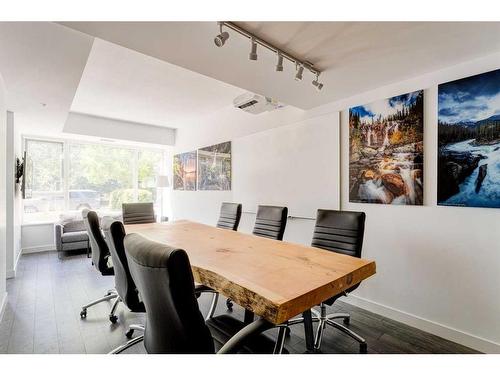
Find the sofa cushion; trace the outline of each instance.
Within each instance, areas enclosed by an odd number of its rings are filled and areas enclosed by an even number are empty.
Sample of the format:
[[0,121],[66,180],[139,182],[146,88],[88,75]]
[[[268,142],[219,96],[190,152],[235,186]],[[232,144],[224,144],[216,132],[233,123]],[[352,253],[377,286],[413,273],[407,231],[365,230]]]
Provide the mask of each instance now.
[[88,242],[86,241],[81,241],[77,242],[73,242],[63,243],[62,242],[61,251],[80,250],[84,250],[88,248]]
[[68,243],[73,242],[86,241],[88,240],[88,236],[87,232],[83,230],[84,231],[79,231],[65,232],[61,235],[61,239],[62,243]]
[[83,220],[80,216],[76,216],[71,214],[61,214],[60,217],[59,223],[64,227],[63,232],[77,232],[86,230]]

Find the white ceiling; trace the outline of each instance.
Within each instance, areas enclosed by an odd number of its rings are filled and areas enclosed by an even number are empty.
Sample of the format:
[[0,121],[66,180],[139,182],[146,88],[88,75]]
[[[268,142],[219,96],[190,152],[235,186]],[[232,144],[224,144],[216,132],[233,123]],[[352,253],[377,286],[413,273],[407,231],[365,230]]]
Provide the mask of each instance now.
[[0,71],[4,79],[7,91],[7,108],[15,113],[16,122],[22,125],[24,132],[42,135],[61,132],[83,71],[94,39],[86,35],[56,24],[44,22],[0,22]]
[[179,128],[185,123],[217,111],[225,107],[232,106],[232,100],[244,90],[163,61],[100,39],[96,39],[93,46],[71,107],[72,111],[112,118],[170,127]]
[[403,80],[478,57],[500,51],[500,23],[412,22],[248,22],[240,24],[285,50],[313,63],[325,72],[321,76],[326,85],[321,93],[315,92],[310,83],[312,76],[305,74],[303,82],[293,81],[294,67],[286,64],[284,73],[274,72],[275,57],[272,53],[259,49],[259,61],[248,60],[249,46],[248,40],[230,31],[231,37],[223,48],[214,47],[213,38],[219,31],[215,22],[68,22],[64,25],[129,48],[247,90],[276,98],[281,101],[303,109],[307,109],[394,82]]

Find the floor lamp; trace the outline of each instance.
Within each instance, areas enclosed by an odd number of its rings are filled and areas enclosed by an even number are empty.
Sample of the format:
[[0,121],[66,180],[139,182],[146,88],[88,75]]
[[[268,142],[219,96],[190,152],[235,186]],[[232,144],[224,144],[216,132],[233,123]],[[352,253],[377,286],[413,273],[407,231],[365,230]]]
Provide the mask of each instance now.
[[159,175],[157,178],[157,192],[160,197],[160,222],[162,222],[164,218],[163,215],[163,196],[164,192],[163,189],[169,187],[169,181],[168,176],[164,175]]

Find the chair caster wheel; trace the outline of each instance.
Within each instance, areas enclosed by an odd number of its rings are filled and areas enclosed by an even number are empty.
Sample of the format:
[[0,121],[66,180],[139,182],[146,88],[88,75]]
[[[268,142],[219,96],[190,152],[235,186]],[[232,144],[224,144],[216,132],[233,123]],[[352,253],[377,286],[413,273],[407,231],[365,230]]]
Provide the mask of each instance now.
[[87,311],[88,310],[84,309],[80,312],[80,315],[81,319],[85,319],[87,315]]
[[131,339],[133,335],[134,331],[134,329],[130,329],[126,332],[125,336],[129,339]]
[[226,300],[226,305],[228,310],[231,311],[233,310],[233,304],[231,300],[229,299]]
[[118,321],[118,317],[115,315],[110,315],[109,318],[110,322],[114,324]]
[[367,352],[367,344],[365,343],[360,343],[360,348],[359,352],[362,354],[366,354]]
[[343,319],[343,322],[345,325],[349,325],[350,323],[350,317],[347,317]]

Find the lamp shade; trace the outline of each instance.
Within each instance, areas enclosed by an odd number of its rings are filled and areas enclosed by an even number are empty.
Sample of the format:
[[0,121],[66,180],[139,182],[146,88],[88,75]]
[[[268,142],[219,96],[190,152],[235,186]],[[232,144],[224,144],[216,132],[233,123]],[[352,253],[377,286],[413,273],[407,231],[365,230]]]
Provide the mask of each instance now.
[[170,186],[168,176],[164,175],[161,175],[157,176],[157,187],[160,188],[165,188]]

